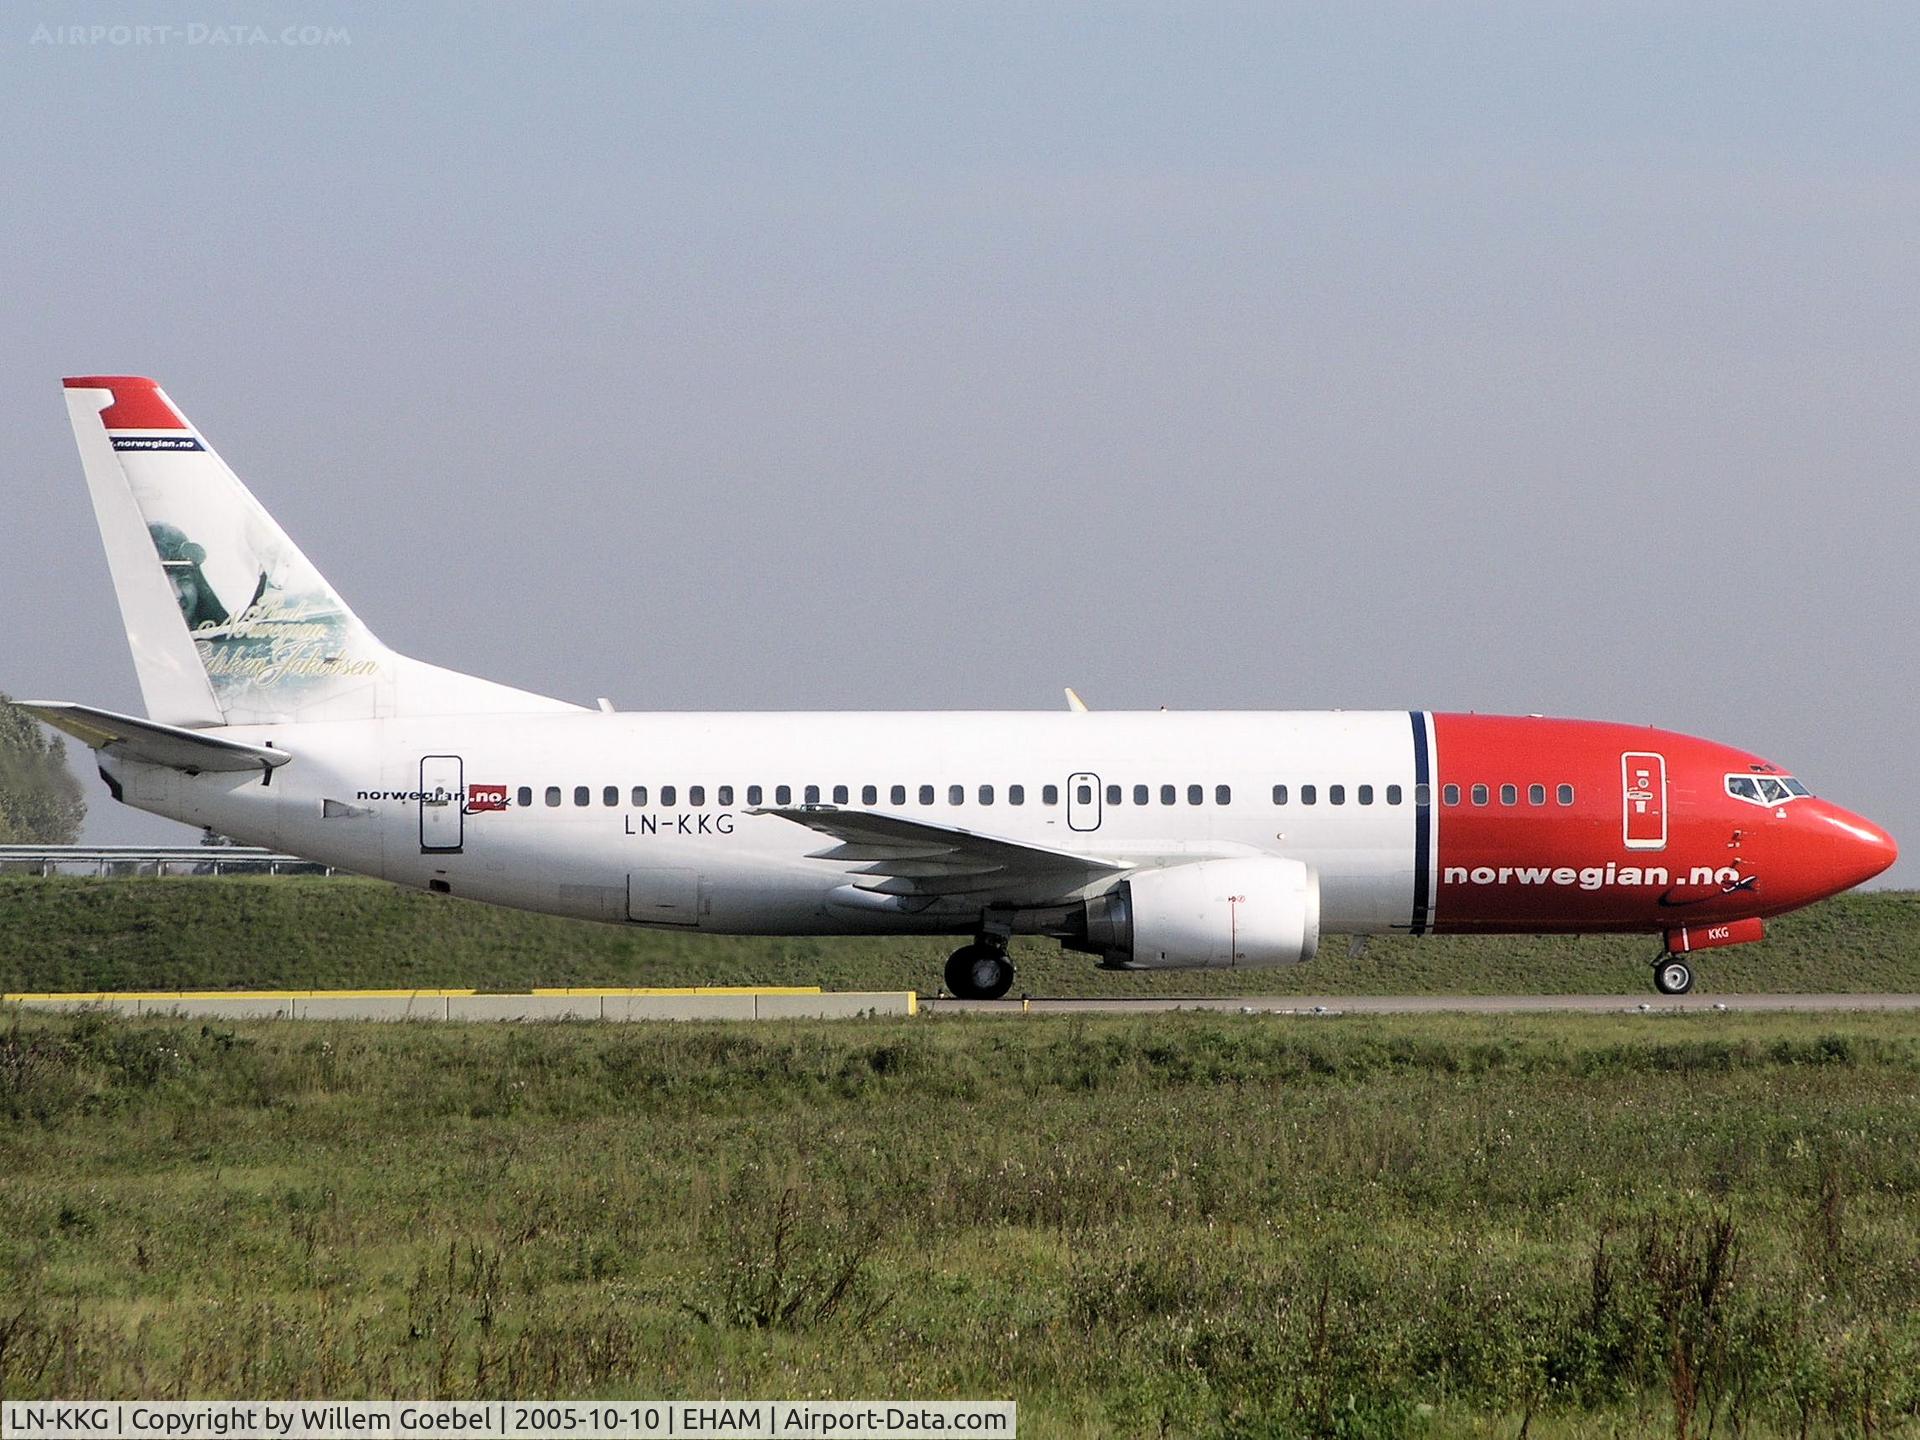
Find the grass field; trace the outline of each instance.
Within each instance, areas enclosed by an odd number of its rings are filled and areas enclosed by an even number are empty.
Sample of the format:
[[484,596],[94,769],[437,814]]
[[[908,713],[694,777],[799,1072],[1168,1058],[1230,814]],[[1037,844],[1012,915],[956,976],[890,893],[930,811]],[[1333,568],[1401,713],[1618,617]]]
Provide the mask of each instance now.
[[[220,988],[472,987],[506,989],[561,985],[816,984],[842,989],[936,989],[952,940],[835,940],[749,939],[652,932],[528,915],[347,878],[96,879],[0,877],[0,991]],[[1652,937],[1596,938],[1376,939],[1355,959],[1339,937],[1327,937],[1316,960],[1295,969],[1229,973],[1108,973],[1048,942],[1018,943],[1019,990],[1038,995],[1297,993],[1356,994],[1648,992]],[[1771,923],[1766,942],[1701,955],[1697,970],[1702,991],[1920,991],[1920,894],[1884,890],[1846,896]]]
[[947,1018],[724,1026],[201,1025],[15,1013],[0,1023],[0,1387],[8,1395],[1014,1396],[1027,1437],[1184,1434],[1497,1436],[1916,1434],[1920,1416],[1920,1030],[1905,1016]]

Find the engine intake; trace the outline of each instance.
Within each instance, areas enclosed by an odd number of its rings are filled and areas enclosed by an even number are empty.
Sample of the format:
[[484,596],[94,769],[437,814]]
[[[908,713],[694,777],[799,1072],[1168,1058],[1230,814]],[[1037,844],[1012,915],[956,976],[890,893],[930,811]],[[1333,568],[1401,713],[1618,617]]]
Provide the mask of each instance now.
[[1316,954],[1319,939],[1320,903],[1318,875],[1302,861],[1278,857],[1194,861],[1161,869],[1143,870],[1086,903],[1086,948],[1117,968],[1260,968],[1304,963]]

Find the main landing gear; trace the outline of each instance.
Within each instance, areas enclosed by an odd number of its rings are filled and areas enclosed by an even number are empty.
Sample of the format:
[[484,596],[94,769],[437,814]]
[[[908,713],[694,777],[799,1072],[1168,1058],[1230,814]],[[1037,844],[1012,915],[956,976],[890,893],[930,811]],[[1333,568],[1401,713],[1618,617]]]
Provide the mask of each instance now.
[[1691,990],[1694,980],[1694,976],[1690,966],[1681,958],[1670,953],[1663,953],[1655,962],[1653,968],[1653,979],[1655,988],[1660,994],[1674,996],[1686,994]]
[[961,999],[1000,999],[1008,993],[1014,980],[1014,967],[1008,956],[1005,940],[983,935],[952,953],[945,967],[945,984],[950,994]]

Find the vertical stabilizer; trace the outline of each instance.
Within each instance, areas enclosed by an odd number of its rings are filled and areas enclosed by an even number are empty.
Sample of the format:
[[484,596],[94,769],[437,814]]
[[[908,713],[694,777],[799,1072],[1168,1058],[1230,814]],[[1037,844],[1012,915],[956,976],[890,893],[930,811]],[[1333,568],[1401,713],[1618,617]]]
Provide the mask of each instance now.
[[382,718],[387,716],[574,709],[572,705],[398,656],[378,640],[152,380],[122,375],[67,378],[68,406],[149,717],[168,724],[198,726]]

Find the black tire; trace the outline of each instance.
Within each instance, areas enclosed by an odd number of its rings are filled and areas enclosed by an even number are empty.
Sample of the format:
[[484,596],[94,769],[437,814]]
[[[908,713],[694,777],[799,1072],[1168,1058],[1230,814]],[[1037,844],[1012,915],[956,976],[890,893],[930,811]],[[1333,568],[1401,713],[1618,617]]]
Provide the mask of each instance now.
[[1666,957],[1654,967],[1654,984],[1657,991],[1664,995],[1676,996],[1688,993],[1693,986],[1694,976],[1689,965],[1677,957]]
[[1003,952],[988,946],[970,944],[954,952],[946,963],[945,980],[948,991],[958,999],[1000,999],[1010,990],[1014,977],[1014,968]]

